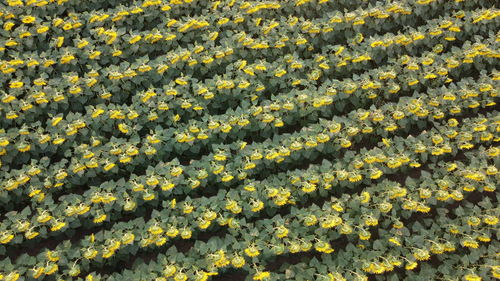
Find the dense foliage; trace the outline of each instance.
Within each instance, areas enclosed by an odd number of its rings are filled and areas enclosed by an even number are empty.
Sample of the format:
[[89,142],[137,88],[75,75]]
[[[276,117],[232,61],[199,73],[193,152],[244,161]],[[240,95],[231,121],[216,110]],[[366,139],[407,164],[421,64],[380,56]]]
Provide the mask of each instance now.
[[6,0],[0,3],[0,99],[0,280],[156,280],[332,280],[500,280],[499,246],[500,126],[499,102],[500,11],[495,0],[289,0],[285,1],[117,0]]

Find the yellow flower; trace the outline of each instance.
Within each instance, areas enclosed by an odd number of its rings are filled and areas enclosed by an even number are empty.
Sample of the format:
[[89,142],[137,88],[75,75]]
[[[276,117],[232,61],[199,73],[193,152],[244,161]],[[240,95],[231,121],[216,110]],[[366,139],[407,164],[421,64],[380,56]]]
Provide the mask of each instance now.
[[172,226],[173,227],[170,227],[166,233],[166,235],[172,238],[176,237],[179,233],[179,230],[176,228]]
[[25,16],[23,17],[22,17],[21,21],[26,24],[28,24],[33,23],[36,19],[35,17],[31,16]]
[[415,269],[418,265],[418,263],[416,262],[409,262],[405,267],[406,270],[411,270]]
[[205,229],[209,227],[211,223],[211,221],[206,220],[202,219],[198,221],[198,225],[200,228],[201,229]]
[[98,57],[101,53],[100,51],[95,51],[91,53],[90,53],[89,57],[90,59],[94,59]]
[[350,147],[352,145],[351,141],[345,138],[344,138],[340,140],[340,143],[341,147],[346,148]]
[[400,229],[404,227],[404,224],[400,221],[398,221],[394,223],[392,227],[396,229]]
[[390,242],[398,246],[401,246],[401,244],[398,238],[396,237],[392,237],[389,239],[389,243]]
[[464,279],[468,281],[481,281],[482,279],[481,277],[475,274],[471,273],[472,274],[468,274],[464,276]]
[[371,233],[363,229],[358,235],[359,237],[359,239],[364,240],[369,240],[371,237]]
[[97,256],[98,252],[98,251],[92,248],[87,248],[84,252],[83,254],[84,258],[89,259],[89,260],[95,258]]
[[244,266],[246,262],[244,258],[238,255],[237,255],[231,259],[231,264],[236,268],[240,268]]
[[106,214],[102,214],[102,215],[95,217],[93,221],[95,223],[99,223],[103,222],[106,218],[107,216]]
[[251,211],[254,212],[258,212],[263,209],[264,205],[265,204],[261,201],[259,200],[257,201],[253,201],[251,205],[252,205]]
[[[45,268],[43,267],[36,267],[31,269],[33,271],[32,276],[33,278],[38,279],[43,273],[44,275]],[[0,278],[2,278],[2,276],[0,273]],[[0,280],[4,280],[6,279],[2,279]]]
[[466,239],[461,241],[461,242],[464,247],[473,248],[475,249],[479,247],[479,243],[476,241],[469,238]]
[[344,212],[344,208],[340,202],[339,202],[332,204],[331,208],[336,211],[339,212]]
[[19,44],[14,40],[8,40],[5,44],[5,46],[11,47],[12,46],[16,46]]
[[10,233],[4,232],[4,233],[0,235],[0,243],[5,244],[9,243],[14,237],[14,235]]
[[311,183],[307,182],[305,182],[302,187],[303,188],[301,188],[303,192],[308,193],[312,192],[316,190],[316,184]]
[[28,144],[23,144],[19,146],[18,149],[21,152],[26,152],[30,150],[31,148],[32,147]]
[[360,198],[360,202],[363,204],[365,204],[369,202],[370,200],[370,193],[365,191],[361,193]]
[[499,221],[500,220],[496,217],[491,215],[488,215],[483,218],[484,223],[485,223],[489,225],[496,225]]
[[106,248],[104,249],[103,250],[102,257],[107,259],[108,258],[109,258],[114,255],[115,251],[111,249]]
[[64,222],[59,222],[61,221],[57,222],[54,224],[52,226],[50,230],[53,231],[57,231],[64,227],[67,224]]
[[367,226],[374,226],[378,225],[378,219],[375,218],[370,216],[371,217],[366,218],[365,221],[364,221]]
[[480,235],[482,236],[478,236],[477,239],[482,242],[486,242],[486,243],[491,241],[491,238],[485,235]]
[[19,88],[23,86],[24,84],[24,82],[20,81],[12,81],[14,82],[10,82],[9,87],[12,88]]
[[176,177],[182,174],[183,172],[183,171],[182,167],[178,166],[176,167],[171,168],[170,175],[174,177]]
[[186,79],[187,78],[181,77],[176,79],[175,78],[175,82],[180,85],[187,85],[188,83]]
[[414,258],[420,261],[425,261],[431,258],[430,257],[429,251],[428,251],[424,249],[417,249],[413,254]]
[[419,80],[417,79],[413,79],[412,81],[411,79],[408,83],[409,86],[411,86],[419,83]]
[[50,264],[45,267],[45,273],[46,275],[50,275],[54,273],[59,269],[57,264]]
[[25,237],[28,239],[32,239],[38,236],[39,234],[39,232],[29,230],[25,233]]
[[264,280],[269,278],[270,276],[270,272],[266,271],[262,272],[259,272],[253,276],[253,280]]
[[151,70],[152,68],[151,66],[147,65],[142,65],[138,67],[137,70],[141,72],[146,72]]
[[373,169],[370,175],[371,180],[372,179],[376,179],[380,178],[383,174],[383,172],[379,169],[375,169],[377,168]]
[[129,41],[129,44],[134,44],[141,40],[142,38],[142,36],[138,35],[136,35],[132,37],[131,38]]
[[278,69],[280,70],[276,70],[274,74],[276,77],[281,77],[287,73],[288,72],[284,69]]
[[276,236],[279,238],[283,238],[287,236],[289,232],[289,231],[286,227],[282,226],[280,226],[276,231]]
[[104,168],[105,171],[108,171],[115,167],[117,165],[114,163],[109,163],[105,165]]
[[260,251],[254,246],[250,246],[250,247],[245,249],[244,251],[247,256],[251,257],[255,257],[259,255],[260,253]]
[[355,172],[353,173],[349,173],[348,181],[349,180],[351,182],[357,182],[362,180],[363,176],[360,174]]
[[143,196],[143,198],[145,201],[149,201],[154,199],[155,198],[155,194],[153,193],[146,192]]
[[6,31],[10,31],[15,24],[13,22],[9,21],[4,24],[4,28]]
[[227,173],[225,173],[221,180],[224,182],[228,182],[232,180],[232,179],[235,177]]
[[130,244],[134,242],[135,236],[133,233],[126,233],[122,236],[121,241],[121,243],[124,245]]
[[326,253],[332,253],[334,250],[328,242],[327,242],[320,241],[316,242],[314,246],[316,251]]

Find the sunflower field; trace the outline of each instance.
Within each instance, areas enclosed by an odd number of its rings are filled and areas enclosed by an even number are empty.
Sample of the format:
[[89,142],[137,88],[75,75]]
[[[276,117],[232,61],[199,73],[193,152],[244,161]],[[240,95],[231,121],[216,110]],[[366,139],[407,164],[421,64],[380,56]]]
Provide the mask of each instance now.
[[249,280],[333,281],[350,280],[478,281],[500,279],[500,118],[499,109],[500,7],[496,0],[77,0],[1,0],[0,9],[0,280],[162,281]]

